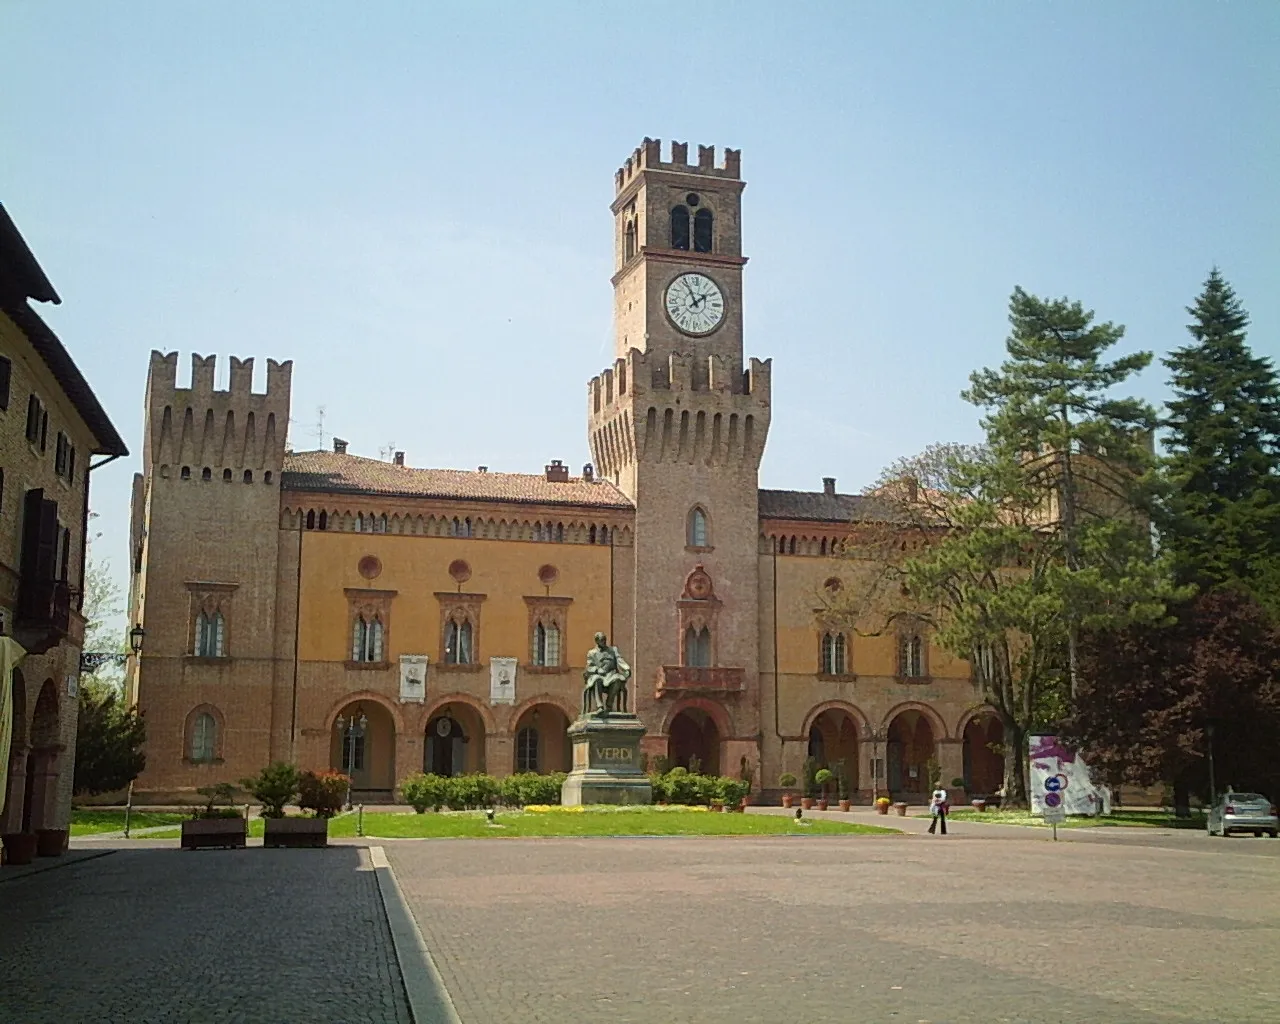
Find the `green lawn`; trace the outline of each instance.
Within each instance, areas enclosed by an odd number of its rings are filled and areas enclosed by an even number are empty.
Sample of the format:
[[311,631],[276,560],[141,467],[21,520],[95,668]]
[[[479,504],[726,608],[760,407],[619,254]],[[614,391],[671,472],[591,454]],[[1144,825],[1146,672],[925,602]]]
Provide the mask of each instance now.
[[[898,830],[861,824],[808,820],[799,825],[790,817],[644,807],[630,808],[595,808],[582,811],[558,810],[542,812],[498,811],[491,826],[482,812],[409,813],[367,812],[364,816],[364,836],[379,838],[519,837],[542,836],[667,836],[900,834]],[[330,836],[355,836],[356,822],[354,814],[330,822]]]
[[[1190,818],[1178,819],[1163,810],[1127,809],[1116,809],[1110,816],[1086,817],[1080,816],[1070,817],[1060,824],[1060,828],[1113,827],[1193,828],[1202,830],[1205,826],[1204,815],[1195,811]],[[1040,815],[1032,815],[1029,811],[993,809],[981,812],[969,808],[961,809],[957,808],[948,815],[950,820],[971,821],[998,824],[1009,824],[1048,828]],[[916,817],[930,817],[927,812]]]
[[[104,833],[122,831],[124,827],[124,810],[113,810],[87,809],[72,809],[70,829],[72,836],[83,836]],[[184,815],[180,813],[161,813],[134,811],[130,817],[130,830],[181,822]]]

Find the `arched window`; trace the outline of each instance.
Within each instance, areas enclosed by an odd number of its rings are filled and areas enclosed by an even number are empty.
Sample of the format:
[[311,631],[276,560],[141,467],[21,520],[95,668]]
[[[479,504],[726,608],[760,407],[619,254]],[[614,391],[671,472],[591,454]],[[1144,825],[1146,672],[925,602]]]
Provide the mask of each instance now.
[[243,473],[243,482],[250,485],[253,481],[253,475],[252,470],[246,469]]
[[197,615],[194,654],[199,657],[225,657],[225,619],[219,611],[210,612],[202,611]]
[[900,637],[900,674],[905,678],[921,678],[925,676],[924,642],[920,634],[911,634]]
[[689,513],[687,528],[687,546],[703,548],[708,546],[708,519],[704,509],[695,506]]
[[231,482],[233,477],[232,476],[232,471],[229,467],[223,470],[223,482]]
[[555,528],[554,541],[563,543],[564,539],[564,528],[563,523],[557,523]]
[[266,471],[263,476],[263,480],[264,484],[270,485],[272,482],[272,471]]
[[599,533],[599,543],[602,545],[608,545],[610,542],[609,529],[605,526],[601,526]]
[[315,509],[309,509],[306,515],[306,529],[311,530],[315,529],[316,521]]
[[447,624],[445,658],[446,663],[459,665],[472,664],[472,645],[473,631],[471,623],[466,620],[452,620]]
[[190,742],[189,757],[192,762],[206,763],[215,760],[217,733],[217,724],[213,715],[208,712],[201,712],[195,718],[192,725]]
[[352,661],[362,663],[380,663],[384,662],[383,649],[384,629],[383,624],[378,616],[368,617],[360,615],[354,619],[353,628]]
[[634,221],[627,221],[624,231],[624,260],[630,260],[636,255],[636,226]]
[[378,533],[386,533],[387,529],[388,519],[386,514],[382,514],[373,522],[373,532]]
[[711,654],[711,635],[709,629],[705,626],[698,630],[691,626],[686,630],[685,639],[684,663],[686,667],[697,668],[710,668],[712,663]]
[[588,542],[591,544],[597,544],[597,528],[593,525],[589,527]]
[[535,542],[539,542],[543,541],[543,528],[541,522],[537,521],[534,525],[533,530],[533,539]]
[[182,466],[180,473],[180,479],[185,481],[191,479],[191,471],[189,466]]
[[535,627],[533,661],[534,665],[549,667],[558,667],[561,663],[561,635],[558,626],[553,623],[538,622]]
[[202,481],[206,482],[211,481],[212,477],[211,468],[206,466],[202,471],[201,477]]
[[708,253],[712,251],[713,243],[713,216],[710,210],[703,208],[698,210],[694,218],[694,251]]
[[687,250],[690,248],[690,221],[688,209],[682,205],[674,207],[671,213],[671,249]]
[[796,542],[797,538],[793,535],[789,540],[788,553],[792,555],[796,555]]
[[516,772],[539,772],[539,737],[538,730],[533,727],[526,727],[519,730],[517,737]]
[[823,634],[821,648],[821,673],[828,675],[843,675],[847,673],[847,641],[845,635],[840,632],[828,632]]
[[327,529],[327,510],[321,510],[318,519],[318,528],[323,531]]

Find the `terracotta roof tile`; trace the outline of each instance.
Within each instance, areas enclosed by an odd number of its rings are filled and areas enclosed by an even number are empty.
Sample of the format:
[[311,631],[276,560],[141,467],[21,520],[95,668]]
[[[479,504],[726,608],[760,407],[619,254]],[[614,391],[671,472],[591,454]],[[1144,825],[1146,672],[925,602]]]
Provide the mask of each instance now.
[[528,474],[413,468],[369,458],[320,450],[286,453],[281,487],[287,490],[379,495],[580,506],[603,508],[630,509],[633,504],[608,481],[588,482],[577,476],[565,482],[549,482],[543,474]]

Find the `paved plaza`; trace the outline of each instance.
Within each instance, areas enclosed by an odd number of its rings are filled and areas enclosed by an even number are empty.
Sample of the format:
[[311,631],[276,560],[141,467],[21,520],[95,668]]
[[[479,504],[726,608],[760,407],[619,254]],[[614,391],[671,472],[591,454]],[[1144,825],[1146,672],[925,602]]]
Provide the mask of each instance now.
[[[590,1021],[737,1024],[748,1022],[1075,1022],[1272,1021],[1280,1018],[1280,840],[1212,840],[1200,832],[1124,829],[1074,830],[1056,844],[1042,831],[959,822],[947,838],[915,835],[927,822],[889,819],[914,833],[894,837],[678,839],[370,840],[373,850],[346,843],[324,851],[242,851],[186,853],[113,840],[76,846],[116,852],[24,876],[0,876],[0,896],[24,928],[0,936],[0,1020],[20,1022],[391,1022],[413,1020],[407,996],[443,983],[463,1024]],[[419,955],[394,882],[381,894],[374,866],[388,862],[434,964]],[[418,1004],[418,1024],[449,1019]]]

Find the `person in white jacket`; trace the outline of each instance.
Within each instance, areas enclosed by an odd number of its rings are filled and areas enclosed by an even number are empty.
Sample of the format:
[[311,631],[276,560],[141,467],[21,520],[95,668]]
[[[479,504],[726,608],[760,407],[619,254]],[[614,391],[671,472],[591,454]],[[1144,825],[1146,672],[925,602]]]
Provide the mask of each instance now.
[[930,802],[930,810],[933,817],[928,832],[933,835],[939,824],[941,825],[940,832],[943,836],[947,834],[946,818],[948,807],[948,798],[946,790],[940,787],[933,791]]

